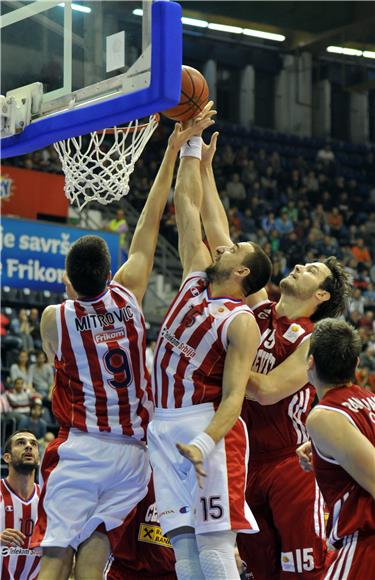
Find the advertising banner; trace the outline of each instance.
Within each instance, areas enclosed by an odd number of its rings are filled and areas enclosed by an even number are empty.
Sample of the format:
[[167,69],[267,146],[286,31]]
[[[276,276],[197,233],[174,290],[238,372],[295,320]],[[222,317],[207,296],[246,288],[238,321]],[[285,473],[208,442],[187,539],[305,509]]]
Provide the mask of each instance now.
[[14,288],[28,288],[32,290],[48,290],[52,292],[64,292],[65,288],[62,279],[65,267],[65,259],[72,243],[83,235],[98,235],[106,241],[111,255],[111,267],[113,275],[119,267],[119,234],[100,231],[80,229],[69,226],[43,222],[4,217],[1,222],[0,237],[0,245],[2,253],[2,285]]

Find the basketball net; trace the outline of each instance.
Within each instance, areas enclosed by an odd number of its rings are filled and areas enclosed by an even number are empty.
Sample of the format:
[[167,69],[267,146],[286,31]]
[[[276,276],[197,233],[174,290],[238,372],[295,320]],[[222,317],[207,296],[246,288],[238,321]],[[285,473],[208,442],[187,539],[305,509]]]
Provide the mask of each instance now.
[[[59,156],[65,176],[65,194],[71,204],[76,204],[80,211],[88,202],[96,201],[104,205],[117,201],[128,194],[130,176],[134,170],[136,162],[140,156],[146,144],[158,125],[159,114],[151,115],[147,123],[142,124],[137,120],[132,121],[125,127],[116,127],[93,132],[88,136],[80,136],[57,142],[54,146]],[[108,144],[108,135],[113,137],[112,145]]]

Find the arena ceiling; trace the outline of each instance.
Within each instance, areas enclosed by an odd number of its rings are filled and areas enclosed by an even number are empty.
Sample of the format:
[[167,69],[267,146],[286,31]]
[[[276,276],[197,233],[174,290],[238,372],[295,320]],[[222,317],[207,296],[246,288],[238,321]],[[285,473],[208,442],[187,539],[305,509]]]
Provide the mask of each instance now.
[[369,1],[240,1],[187,1],[181,0],[184,16],[214,20],[219,23],[237,25],[250,28],[259,28],[266,31],[284,34],[287,38],[282,47],[288,50],[305,48],[317,54],[323,50],[328,44],[332,44],[372,51],[375,50],[375,1]]

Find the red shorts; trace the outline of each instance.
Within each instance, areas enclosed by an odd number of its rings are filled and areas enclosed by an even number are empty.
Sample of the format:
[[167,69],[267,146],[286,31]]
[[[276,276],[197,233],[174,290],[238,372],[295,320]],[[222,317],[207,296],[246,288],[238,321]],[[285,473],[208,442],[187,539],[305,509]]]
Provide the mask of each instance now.
[[335,552],[326,568],[326,573],[323,580],[362,580],[369,579],[373,573],[371,573],[375,562],[375,534],[361,536],[357,531],[353,534],[345,537],[341,548]]
[[167,572],[163,571],[163,564],[159,568],[159,572],[152,573],[149,571],[144,569],[136,570],[129,568],[118,559],[113,559],[113,561],[109,563],[105,570],[104,575],[104,580],[173,580],[177,580],[176,572]]
[[301,469],[297,456],[293,455],[282,460],[249,465],[249,474],[246,499],[259,525],[260,533],[252,536],[238,535],[237,541],[241,557],[246,562],[248,572],[253,573],[255,580],[268,580],[302,578],[314,579],[321,577],[326,555],[324,512],[324,502],[312,473],[306,473]]

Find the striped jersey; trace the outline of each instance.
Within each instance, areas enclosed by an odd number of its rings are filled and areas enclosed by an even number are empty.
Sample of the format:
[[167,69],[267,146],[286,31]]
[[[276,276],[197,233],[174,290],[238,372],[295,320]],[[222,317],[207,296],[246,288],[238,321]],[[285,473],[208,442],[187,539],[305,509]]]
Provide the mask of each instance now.
[[[328,523],[329,542],[339,548],[343,538],[359,531],[365,534],[375,534],[375,502],[371,495],[358,484],[334,459],[327,457],[312,444],[314,470],[317,481],[330,512]],[[352,385],[348,387],[338,387],[330,389],[319,402],[316,408],[324,408],[342,414],[375,446],[375,395],[365,389],[356,385]]]
[[26,537],[25,544],[21,547],[15,547],[1,546],[1,576],[2,580],[32,580],[36,578],[39,572],[41,551],[37,549],[33,549],[29,548],[31,537],[37,517],[40,490],[38,485],[34,483],[34,490],[32,496],[26,501],[20,498],[11,488],[6,479],[0,479],[0,502],[1,532],[9,528],[20,530]]
[[142,312],[134,295],[122,286],[112,282],[101,296],[91,299],[67,300],[57,308],[58,347],[55,358],[56,373],[52,401],[54,415],[62,427],[74,427],[86,432],[108,434],[115,436],[125,435],[141,440],[145,440],[147,425],[150,419],[153,406],[149,375],[145,363],[145,324]]
[[[272,405],[263,406],[254,401],[245,400],[242,416],[248,427],[251,453],[249,461],[280,458],[284,455],[294,454],[296,447],[308,440],[305,422],[315,396],[315,389],[309,383],[296,393]],[[278,317],[275,308],[277,303],[266,300],[257,305],[252,309],[261,333],[261,342],[252,368],[253,372],[267,374],[280,364],[296,350],[312,333],[313,325],[309,318],[301,318],[294,320],[290,320],[286,317]]]
[[196,272],[190,274],[185,280],[167,313],[159,334],[154,353],[154,362],[152,380],[156,406],[164,408],[181,408],[208,402],[220,403],[222,394],[222,382],[227,346],[227,333],[230,324],[241,312],[253,317],[250,309],[240,300],[224,297],[214,298],[210,296],[206,273]]

